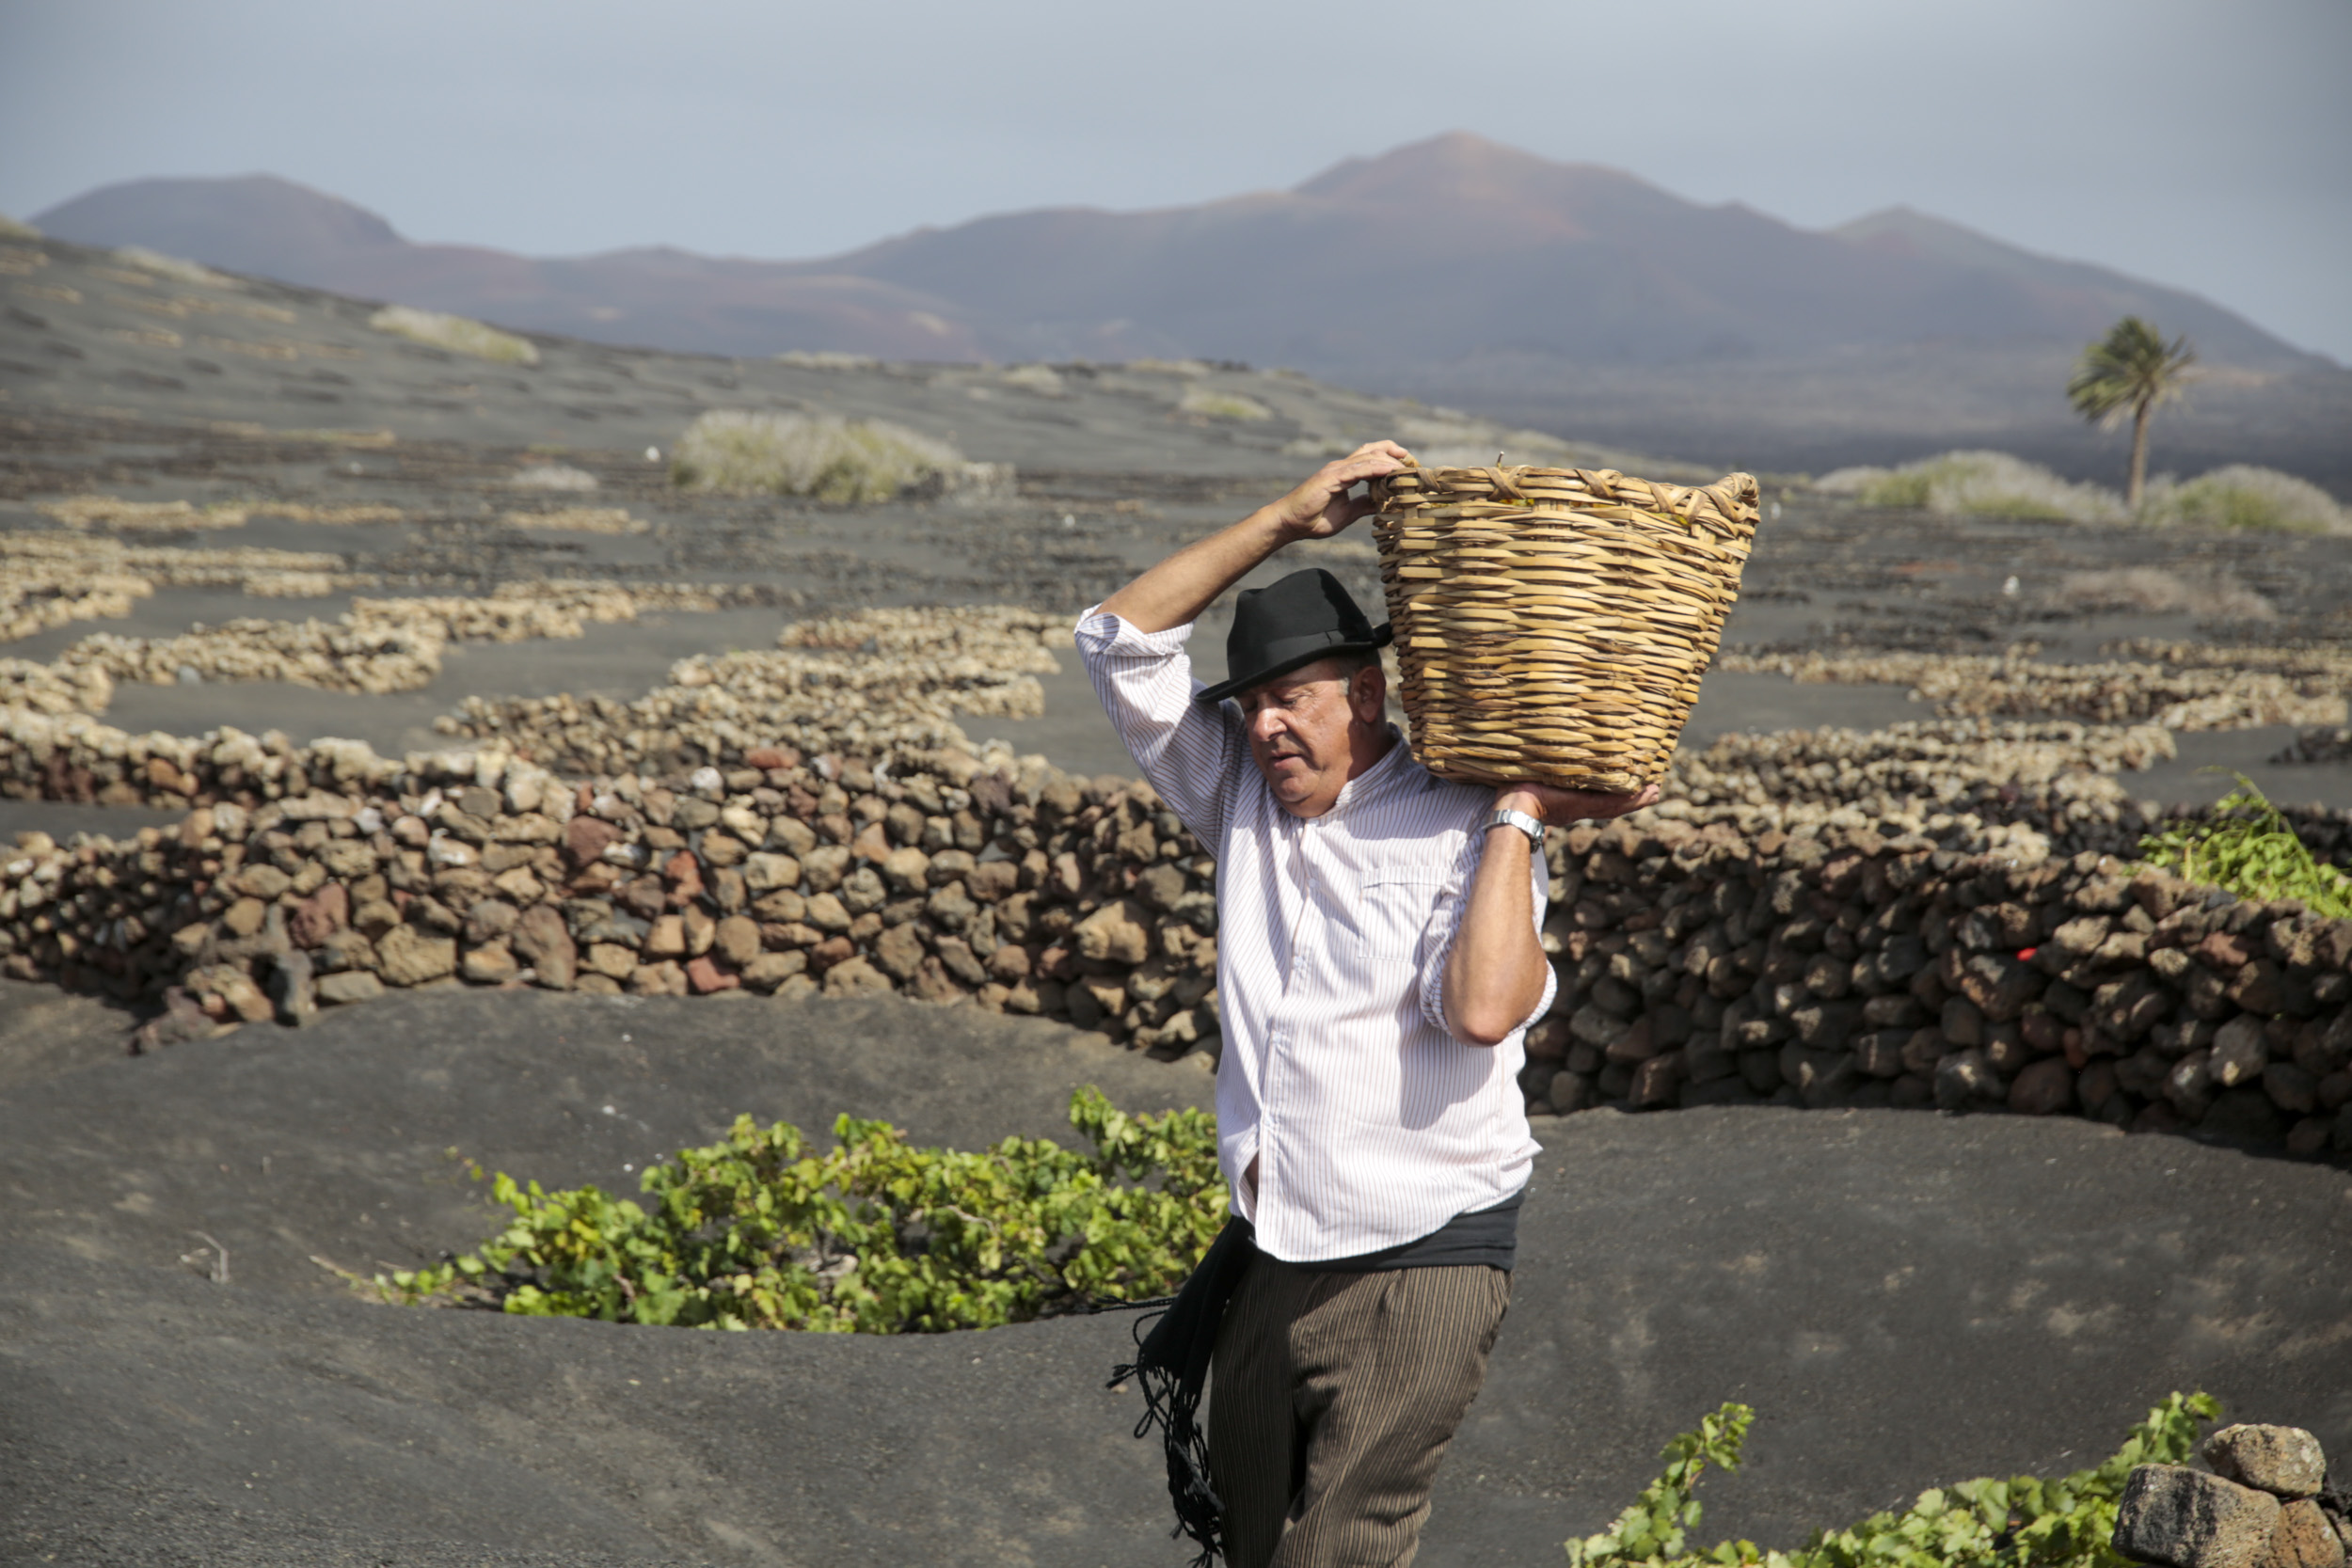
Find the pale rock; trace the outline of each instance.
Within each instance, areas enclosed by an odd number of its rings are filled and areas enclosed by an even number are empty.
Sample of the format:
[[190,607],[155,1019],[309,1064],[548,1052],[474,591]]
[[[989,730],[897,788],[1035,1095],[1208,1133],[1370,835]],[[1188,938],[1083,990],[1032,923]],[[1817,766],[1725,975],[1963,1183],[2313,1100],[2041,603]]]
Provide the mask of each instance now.
[[360,902],[351,917],[352,927],[372,941],[381,940],[384,935],[401,924],[401,915],[396,906],[388,899],[376,898]]
[[323,1004],[344,1006],[367,1002],[382,995],[385,988],[375,974],[363,970],[353,970],[321,976],[316,983],[317,996]]
[[387,932],[376,943],[378,973],[387,986],[414,987],[453,974],[456,967],[456,943],[451,937],[428,936],[414,926],[401,925]]
[[639,966],[633,970],[628,982],[628,990],[631,994],[685,996],[689,994],[689,984],[685,971],[677,962],[666,959],[657,963]]
[[740,915],[732,915],[717,922],[711,949],[722,961],[738,970],[744,969],[759,957],[761,946],[760,932],[756,922]]
[[811,894],[827,894],[839,889],[848,874],[851,857],[847,846],[829,844],[811,847],[799,855],[805,885]]
[[2307,1430],[2294,1427],[2241,1423],[2223,1427],[2206,1437],[2201,1449],[2201,1457],[2221,1476],[2287,1499],[2316,1496],[2325,1481],[2326,1458],[2318,1439]]
[[787,854],[763,850],[752,853],[743,863],[742,871],[746,886],[755,895],[797,888],[802,877],[802,863]]
[[959,880],[935,889],[926,902],[925,914],[932,925],[943,931],[957,933],[965,931],[978,912],[979,907],[970,897]]
[[495,985],[513,979],[519,971],[519,966],[505,942],[495,942],[466,950],[461,960],[460,975],[469,983]]
[[911,922],[885,929],[874,942],[873,964],[893,979],[904,983],[914,978],[928,955],[919,932]]
[[1136,880],[1136,894],[1148,907],[1162,913],[1172,911],[1186,892],[1186,879],[1181,868],[1171,863],[1160,862],[1142,871]]
[[833,997],[887,993],[893,990],[890,978],[868,964],[863,958],[852,957],[827,969],[822,985],[823,994]]
[[529,866],[516,864],[492,879],[492,886],[520,905],[533,904],[546,896],[546,888]]
[[742,983],[747,987],[757,991],[773,991],[788,980],[804,975],[807,960],[806,953],[800,951],[756,954],[741,967]]
[[2279,1500],[2266,1493],[2183,1466],[2149,1464],[2132,1470],[2122,1496],[2113,1544],[2117,1551],[2136,1560],[2176,1568],[2259,1568],[2280,1513]]
[[514,951],[532,966],[538,984],[549,990],[571,990],[576,982],[578,968],[578,949],[559,909],[542,902],[524,911],[516,924],[512,941]]
[[840,901],[854,915],[862,915],[880,909],[890,897],[889,889],[872,865],[861,865],[842,880],[838,894]]
[[245,865],[228,881],[234,891],[251,897],[266,901],[275,899],[291,886],[293,879],[276,866],[265,863]]
[[613,980],[627,980],[637,966],[637,956],[634,951],[618,943],[598,942],[591,943],[586,956],[588,967],[595,973]]
[[2308,1497],[2284,1503],[2272,1532],[2265,1568],[2345,1568],[2346,1548],[2318,1500]]
[[1076,924],[1071,931],[1074,950],[1083,958],[1131,965],[1140,964],[1151,956],[1152,933],[1150,916],[1141,904],[1133,899],[1121,899],[1104,906]]

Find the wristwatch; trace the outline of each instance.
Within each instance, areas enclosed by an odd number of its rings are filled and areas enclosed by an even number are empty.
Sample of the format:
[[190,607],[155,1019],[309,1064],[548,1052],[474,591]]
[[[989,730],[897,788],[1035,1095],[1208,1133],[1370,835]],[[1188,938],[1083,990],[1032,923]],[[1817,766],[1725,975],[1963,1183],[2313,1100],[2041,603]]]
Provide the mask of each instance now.
[[1539,819],[1525,813],[1510,809],[1497,808],[1486,823],[1488,830],[1502,826],[1509,826],[1526,833],[1534,848],[1540,849],[1544,842],[1545,826]]

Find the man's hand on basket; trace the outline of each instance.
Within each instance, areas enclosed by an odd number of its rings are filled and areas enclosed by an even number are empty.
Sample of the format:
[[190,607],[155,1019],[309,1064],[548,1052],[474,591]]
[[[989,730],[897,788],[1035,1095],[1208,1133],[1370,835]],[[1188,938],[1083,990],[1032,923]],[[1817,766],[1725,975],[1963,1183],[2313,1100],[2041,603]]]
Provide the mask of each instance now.
[[1532,784],[1518,784],[1499,788],[1495,800],[1496,809],[1515,810],[1534,816],[1549,826],[1561,827],[1579,821],[1614,818],[1655,803],[1661,797],[1660,787],[1654,783],[1632,794],[1576,791]]
[[1347,456],[1330,462],[1270,508],[1283,531],[1295,539],[1329,538],[1377,509],[1377,502],[1369,495],[1350,499],[1348,492],[1358,483],[1397,472],[1413,464],[1410,452],[1391,439],[1367,443]]

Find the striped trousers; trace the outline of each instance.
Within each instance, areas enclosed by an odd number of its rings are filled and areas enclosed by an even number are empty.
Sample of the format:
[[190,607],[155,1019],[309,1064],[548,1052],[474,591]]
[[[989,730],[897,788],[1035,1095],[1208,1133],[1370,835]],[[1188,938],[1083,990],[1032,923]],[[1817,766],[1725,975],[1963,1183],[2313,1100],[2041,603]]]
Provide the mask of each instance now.
[[1337,1273],[1286,1264],[1262,1255],[1254,1259],[1223,1315],[1214,1355],[1208,1424],[1212,1472],[1222,1505],[1229,1568],[1403,1568],[1413,1560],[1438,1465],[1479,1388],[1510,1298],[1510,1274],[1486,1266],[1440,1266],[1370,1273]]

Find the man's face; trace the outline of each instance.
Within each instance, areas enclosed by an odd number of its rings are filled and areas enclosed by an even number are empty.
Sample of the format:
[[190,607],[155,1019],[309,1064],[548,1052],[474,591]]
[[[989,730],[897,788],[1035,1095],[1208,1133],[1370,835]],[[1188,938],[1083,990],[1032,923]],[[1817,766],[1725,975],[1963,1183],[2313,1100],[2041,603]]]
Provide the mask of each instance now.
[[1358,762],[1376,760],[1386,695],[1384,675],[1376,664],[1349,675],[1343,661],[1327,658],[1248,689],[1235,699],[1247,721],[1252,756],[1278,800],[1295,816],[1314,817],[1330,809]]

